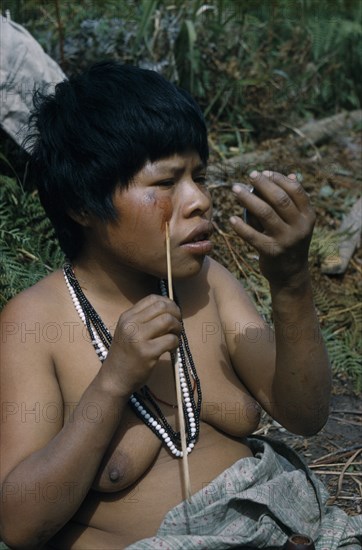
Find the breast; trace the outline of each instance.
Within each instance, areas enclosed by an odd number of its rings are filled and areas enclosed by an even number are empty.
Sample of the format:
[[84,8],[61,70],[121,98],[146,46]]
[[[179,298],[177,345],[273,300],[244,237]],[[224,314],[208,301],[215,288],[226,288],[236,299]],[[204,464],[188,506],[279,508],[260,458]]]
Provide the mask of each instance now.
[[92,486],[92,489],[102,492],[115,492],[123,490],[130,486],[143,475],[155,460],[159,452],[161,445],[160,441],[147,426],[140,421],[130,409],[126,409],[119,426],[103,458]]
[[224,394],[224,392],[210,393],[203,403],[202,412],[202,420],[231,436],[242,438],[247,436],[254,432],[259,426],[261,414],[261,407],[248,393],[239,391],[233,397],[234,388],[229,392]]
[[261,407],[253,397],[236,374],[231,364],[227,349],[222,345],[210,345],[202,347],[195,345],[193,353],[195,362],[198,366],[198,372],[200,379],[203,394],[201,417],[203,421],[229,435],[236,437],[246,437],[256,430],[259,424],[261,415]]

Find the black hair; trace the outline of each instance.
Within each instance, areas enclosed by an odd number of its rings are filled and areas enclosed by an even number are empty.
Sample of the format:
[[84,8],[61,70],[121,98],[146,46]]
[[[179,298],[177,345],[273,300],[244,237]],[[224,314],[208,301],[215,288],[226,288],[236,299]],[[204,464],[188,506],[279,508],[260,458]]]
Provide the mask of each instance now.
[[153,162],[171,155],[189,150],[196,150],[205,166],[208,158],[207,131],[201,110],[191,96],[154,71],[146,70],[112,61],[107,61],[95,64],[82,74],[61,82],[56,86],[54,94],[45,96],[39,93],[34,95],[34,108],[30,120],[31,132],[26,141],[26,146],[30,145],[31,158],[29,164],[30,179],[35,181],[41,202],[54,227],[61,246],[67,257],[73,260],[83,246],[83,229],[69,215],[70,210],[75,213],[86,211],[106,221],[116,217],[112,199],[116,185],[127,187],[136,173],[149,161]]

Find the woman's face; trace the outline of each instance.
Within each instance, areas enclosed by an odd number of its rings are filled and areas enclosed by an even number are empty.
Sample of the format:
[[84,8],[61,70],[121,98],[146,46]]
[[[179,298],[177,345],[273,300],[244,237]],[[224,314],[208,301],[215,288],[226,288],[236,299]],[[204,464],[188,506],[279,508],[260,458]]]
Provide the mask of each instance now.
[[206,169],[196,152],[181,153],[153,162],[147,162],[135,176],[127,189],[118,187],[114,193],[113,202],[117,216],[116,220],[105,222],[94,218],[88,227],[86,237],[88,249],[96,251],[106,261],[118,264],[120,269],[125,269],[165,278],[167,272],[165,234],[166,221],[169,225],[172,269],[174,278],[182,278],[194,275],[199,272],[204,258],[213,248],[209,239],[212,232],[211,218],[212,214],[212,207],[210,195],[206,185]]

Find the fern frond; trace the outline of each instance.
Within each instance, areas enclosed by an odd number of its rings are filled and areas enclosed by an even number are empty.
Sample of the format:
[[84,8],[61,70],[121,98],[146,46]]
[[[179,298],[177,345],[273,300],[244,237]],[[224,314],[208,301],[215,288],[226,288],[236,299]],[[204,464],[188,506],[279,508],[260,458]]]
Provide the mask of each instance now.
[[25,192],[22,187],[16,179],[1,175],[0,182],[0,307],[3,307],[8,300],[23,289],[33,285],[50,271],[60,266],[64,261],[64,257],[59,247],[50,223],[45,214],[36,192],[30,193]]

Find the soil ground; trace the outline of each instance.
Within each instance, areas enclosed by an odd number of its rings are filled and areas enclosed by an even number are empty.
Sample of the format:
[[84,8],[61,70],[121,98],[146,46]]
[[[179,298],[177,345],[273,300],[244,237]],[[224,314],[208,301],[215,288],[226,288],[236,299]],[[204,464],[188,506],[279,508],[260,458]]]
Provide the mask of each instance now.
[[[295,436],[276,425],[267,415],[263,416],[259,432],[284,441],[304,456],[307,463],[328,487],[330,494],[330,504],[336,504],[352,515],[362,514],[362,404],[360,388],[362,372],[358,364],[355,371],[343,370],[343,360],[333,367],[333,385],[330,418],[320,433],[312,437]],[[292,166],[302,175],[304,187],[310,195],[317,212],[317,226],[328,232],[334,232],[360,195],[362,170],[361,133],[347,129],[331,137],[326,143],[300,149],[296,144],[294,136],[262,143],[258,149],[262,151],[271,146],[277,150],[272,166],[255,166],[259,169],[275,169],[283,173]],[[231,212],[235,213],[235,202],[229,186],[235,181],[248,183],[247,172],[243,168],[241,155],[240,168],[230,175],[222,174],[220,178],[214,176],[210,184],[213,190],[216,227],[214,255],[217,259],[245,281],[252,275],[253,284],[248,286],[257,302],[264,307],[267,287],[255,274],[258,269],[258,262],[254,252],[232,234],[228,220]],[[362,253],[360,248],[355,251],[344,276],[331,276],[321,273],[321,261],[316,257],[311,257],[311,273],[317,297],[327,296],[325,307],[317,307],[323,327],[324,320],[333,316],[335,303],[339,303],[340,313],[351,308],[358,308],[361,298]],[[337,324],[336,335],[341,331],[353,331],[350,321],[336,311]],[[215,150],[211,161],[222,163]],[[362,338],[360,325],[354,328]]]

